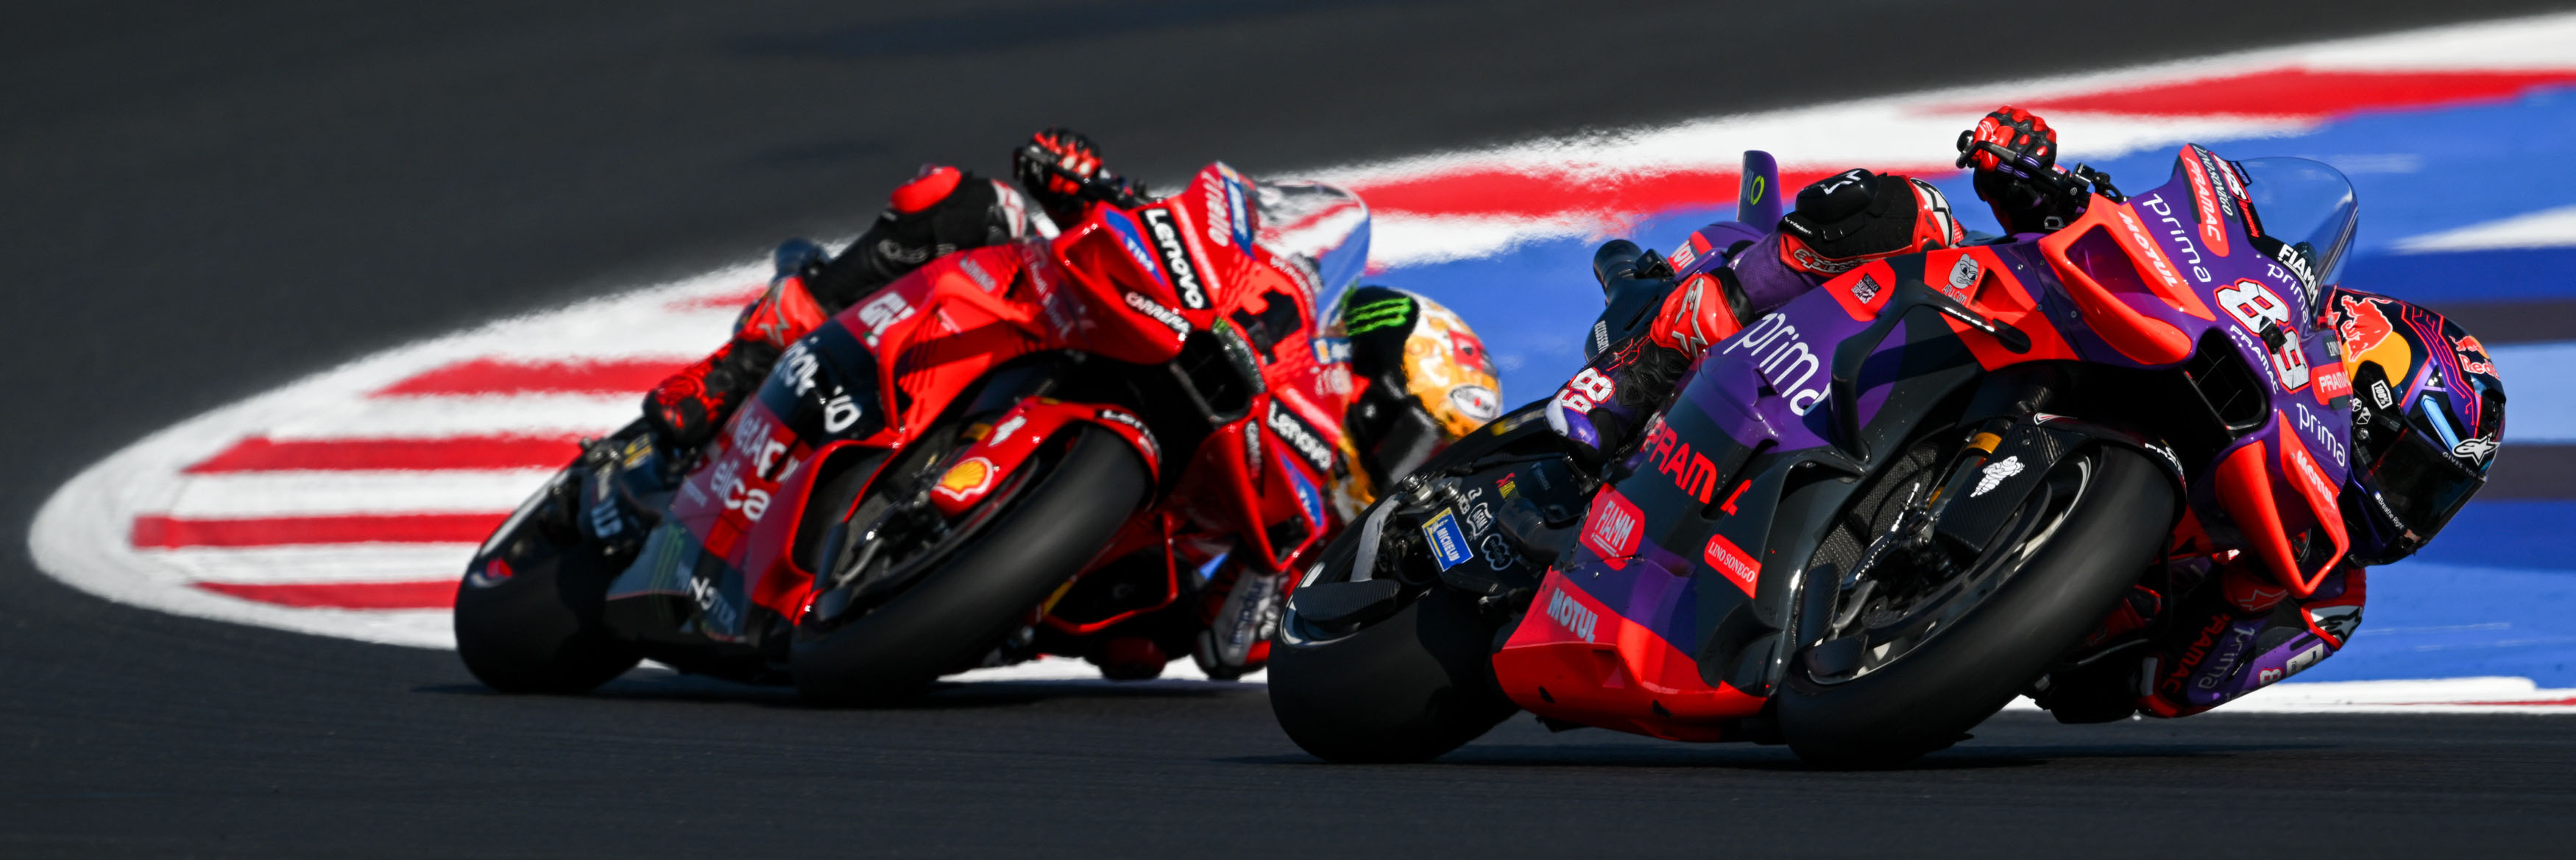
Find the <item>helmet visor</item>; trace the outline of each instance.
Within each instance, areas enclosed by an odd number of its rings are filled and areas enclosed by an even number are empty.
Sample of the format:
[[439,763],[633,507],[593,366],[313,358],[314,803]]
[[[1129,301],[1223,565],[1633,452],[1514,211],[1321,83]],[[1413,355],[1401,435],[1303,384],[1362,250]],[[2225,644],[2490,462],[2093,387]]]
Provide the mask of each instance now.
[[2419,428],[2407,425],[2397,438],[2383,446],[2370,467],[2374,488],[2383,503],[2410,535],[2409,542],[2419,541],[2437,533],[2485,481],[2484,475],[2460,463],[2447,447]]

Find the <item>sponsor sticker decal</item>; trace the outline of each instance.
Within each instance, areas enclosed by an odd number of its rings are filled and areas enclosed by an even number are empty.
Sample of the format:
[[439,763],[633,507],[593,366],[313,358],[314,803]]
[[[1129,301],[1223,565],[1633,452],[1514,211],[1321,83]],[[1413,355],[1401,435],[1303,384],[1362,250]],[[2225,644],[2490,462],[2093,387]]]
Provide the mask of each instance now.
[[964,502],[979,497],[992,486],[995,469],[990,459],[979,456],[966,459],[951,467],[939,480],[933,488],[933,492],[954,501]]
[[1588,642],[1592,641],[1598,615],[1560,586],[1553,593],[1548,603],[1547,612],[1548,617],[1570,633]]
[[1170,282],[1186,308],[1197,310],[1209,308],[1208,287],[1199,268],[1192,259],[1181,228],[1176,222],[1176,216],[1169,208],[1147,208],[1139,213],[1152,237],[1154,250],[1170,273]]
[[1112,208],[1105,211],[1103,221],[1119,238],[1124,249],[1149,275],[1159,281],[1170,282],[1156,261],[1156,255],[1147,250],[1139,228],[1134,221],[1121,211]]
[[1130,291],[1123,291],[1124,302],[1131,308],[1153,319],[1169,328],[1178,336],[1185,338],[1190,328],[1189,323],[1175,311],[1138,293]]
[[2024,471],[2025,467],[2018,459],[2017,455],[2010,455],[2002,460],[1989,463],[1983,469],[1977,485],[1969,494],[1969,498],[1975,498],[1993,490],[2005,480]]
[[1293,411],[1283,408],[1275,398],[1268,405],[1265,425],[1320,474],[1332,475],[1335,453],[1322,436]]
[[1761,566],[1751,555],[1723,535],[1712,535],[1703,552],[1703,561],[1713,569],[1723,574],[1749,597],[1756,591]]
[[1963,252],[1957,258],[1949,274],[1944,292],[1958,301],[1969,302],[1975,294],[1975,288],[1982,273],[1982,268],[1974,257]]
[[1473,558],[1466,536],[1460,527],[1453,512],[1445,508],[1420,527],[1441,570],[1445,571]]
[[1448,396],[1452,403],[1461,413],[1479,424],[1490,421],[1500,415],[1500,395],[1492,389],[1476,385],[1460,385],[1451,389]]
[[1585,546],[1607,561],[1633,556],[1642,538],[1642,511],[1615,489],[1605,488],[1595,496],[1579,539]]

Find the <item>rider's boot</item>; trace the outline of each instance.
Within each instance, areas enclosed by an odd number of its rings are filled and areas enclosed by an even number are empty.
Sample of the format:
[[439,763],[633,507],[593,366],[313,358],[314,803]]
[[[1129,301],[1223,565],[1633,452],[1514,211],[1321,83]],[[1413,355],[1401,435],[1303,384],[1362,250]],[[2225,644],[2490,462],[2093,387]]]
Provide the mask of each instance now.
[[1123,634],[1104,638],[1090,647],[1084,656],[1087,661],[1097,666],[1105,679],[1117,681],[1134,681],[1149,680],[1159,677],[1172,658],[1151,636]]
[[1201,601],[1201,617],[1205,625],[1192,652],[1195,661],[1212,679],[1231,680],[1262,668],[1269,655],[1271,635],[1275,632],[1285,604],[1289,582],[1286,573],[1263,573],[1244,569],[1240,564],[1228,564],[1211,579]]
[[732,338],[715,352],[662,381],[644,398],[644,421],[658,448],[667,452],[684,452],[705,443],[740,401],[754,392],[785,348],[829,319],[829,311],[817,303],[804,285],[820,267],[819,250],[805,240],[789,240],[777,250],[778,274],[767,290],[737,317]]

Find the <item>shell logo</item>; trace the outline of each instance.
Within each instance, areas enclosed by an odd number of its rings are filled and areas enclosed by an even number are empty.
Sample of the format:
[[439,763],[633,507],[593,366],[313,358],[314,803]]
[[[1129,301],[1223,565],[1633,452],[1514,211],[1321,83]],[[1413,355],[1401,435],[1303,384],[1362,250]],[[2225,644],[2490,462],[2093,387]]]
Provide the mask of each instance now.
[[948,470],[933,488],[933,492],[955,501],[969,501],[981,495],[991,487],[995,468],[988,459],[978,456],[960,462]]

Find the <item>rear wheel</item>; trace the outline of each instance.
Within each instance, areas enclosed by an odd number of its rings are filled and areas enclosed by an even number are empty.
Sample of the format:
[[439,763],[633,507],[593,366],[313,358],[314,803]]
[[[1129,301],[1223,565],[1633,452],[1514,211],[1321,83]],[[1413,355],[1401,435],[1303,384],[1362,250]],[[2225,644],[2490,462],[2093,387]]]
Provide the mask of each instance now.
[[833,537],[814,611],[798,625],[790,659],[795,684],[810,702],[841,705],[879,703],[919,693],[941,675],[971,667],[1013,631],[1048,595],[1089,564],[1145,499],[1153,486],[1138,455],[1119,436],[1087,424],[1078,424],[1012,474],[981,503],[952,520],[939,517],[925,496],[938,456],[896,459]]
[[2091,628],[2138,577],[2169,532],[2177,501],[2171,480],[2141,453],[2122,447],[2099,446],[2070,455],[2038,483],[1990,548],[1967,571],[1935,581],[1902,576],[1900,571],[1869,570],[1868,584],[1839,596],[1826,636],[1797,654],[1778,704],[1781,733],[1803,760],[1828,766],[1865,767],[1895,765],[1949,745],[2007,703]]

